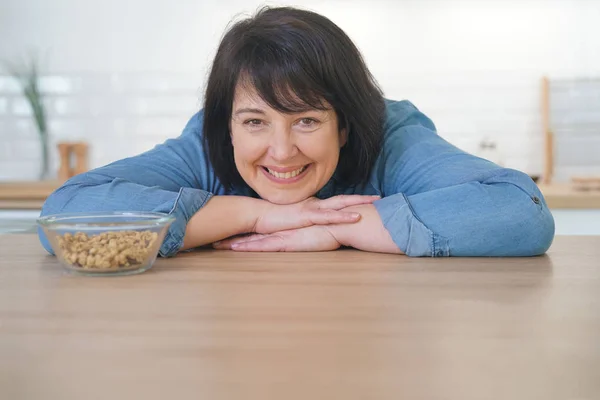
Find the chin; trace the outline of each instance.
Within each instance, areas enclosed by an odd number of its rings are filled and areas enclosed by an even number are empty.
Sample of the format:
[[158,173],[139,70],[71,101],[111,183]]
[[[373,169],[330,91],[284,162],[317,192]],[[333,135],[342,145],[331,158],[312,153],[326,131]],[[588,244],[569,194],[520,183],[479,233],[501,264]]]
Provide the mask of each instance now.
[[258,193],[261,198],[270,202],[271,203],[281,205],[286,205],[298,203],[307,199],[312,196],[310,194],[302,195],[304,194],[288,193],[265,193],[265,195]]

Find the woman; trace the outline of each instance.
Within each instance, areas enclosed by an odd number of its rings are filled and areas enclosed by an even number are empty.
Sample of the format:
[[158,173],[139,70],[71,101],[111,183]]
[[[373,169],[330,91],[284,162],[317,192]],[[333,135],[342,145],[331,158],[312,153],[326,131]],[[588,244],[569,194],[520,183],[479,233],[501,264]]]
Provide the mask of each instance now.
[[[501,167],[461,151],[438,136],[433,123],[408,101],[385,100],[354,44],[342,30],[322,15],[291,8],[264,8],[253,17],[234,24],[222,39],[207,83],[204,108],[191,118],[180,136],[136,157],[125,159],[72,178],[48,198],[41,213],[45,215],[65,212],[131,210],[169,212],[176,217],[159,252],[163,256],[171,256],[180,251],[212,243],[215,248],[242,251],[326,251],[348,246],[367,251],[406,254],[410,256],[529,256],[545,253],[554,237],[554,220],[537,186],[526,174]],[[40,233],[45,249],[51,250],[45,237]]]

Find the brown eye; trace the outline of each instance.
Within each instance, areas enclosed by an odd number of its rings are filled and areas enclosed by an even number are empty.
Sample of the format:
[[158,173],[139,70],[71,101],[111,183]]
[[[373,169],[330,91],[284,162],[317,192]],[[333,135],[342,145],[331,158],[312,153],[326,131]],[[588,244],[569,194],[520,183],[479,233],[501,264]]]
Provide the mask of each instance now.
[[303,118],[300,120],[300,124],[304,127],[312,127],[318,124],[318,121],[312,118]]
[[247,125],[251,127],[259,127],[262,125],[262,121],[259,119],[250,119],[246,121],[245,120],[244,125]]

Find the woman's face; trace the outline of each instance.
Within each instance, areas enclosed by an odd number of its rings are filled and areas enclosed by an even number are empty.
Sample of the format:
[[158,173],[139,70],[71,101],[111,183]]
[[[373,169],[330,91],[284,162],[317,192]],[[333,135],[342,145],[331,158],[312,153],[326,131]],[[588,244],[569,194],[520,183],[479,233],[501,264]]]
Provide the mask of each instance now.
[[332,109],[325,111],[316,109],[294,114],[284,114],[272,108],[258,96],[256,92],[239,86],[235,93],[230,129],[236,167],[244,181],[262,198],[275,204],[290,204],[299,202],[313,196],[329,181],[337,166],[341,146],[345,144],[345,132],[339,132],[336,112]]

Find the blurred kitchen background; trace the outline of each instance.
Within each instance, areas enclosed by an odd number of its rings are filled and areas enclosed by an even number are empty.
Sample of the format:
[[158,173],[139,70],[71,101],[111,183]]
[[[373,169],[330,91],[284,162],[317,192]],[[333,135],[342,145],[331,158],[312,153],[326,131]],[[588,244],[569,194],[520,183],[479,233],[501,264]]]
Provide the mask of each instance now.
[[[201,108],[204,83],[216,47],[229,22],[237,16],[253,13],[260,5],[298,5],[325,14],[344,29],[361,49],[369,66],[389,99],[408,99],[434,120],[440,135],[465,150],[506,166],[524,171],[539,183],[556,217],[558,234],[600,234],[600,1],[586,0],[327,0],[294,2],[239,0],[1,0],[0,7],[0,232],[32,232],[43,199],[70,175],[148,150],[170,137],[178,136],[191,115]],[[11,68],[24,73],[23,61],[32,61],[31,55],[37,56],[37,83],[45,116],[44,125],[22,90],[22,82],[11,74]],[[44,163],[44,146],[49,160]]]

